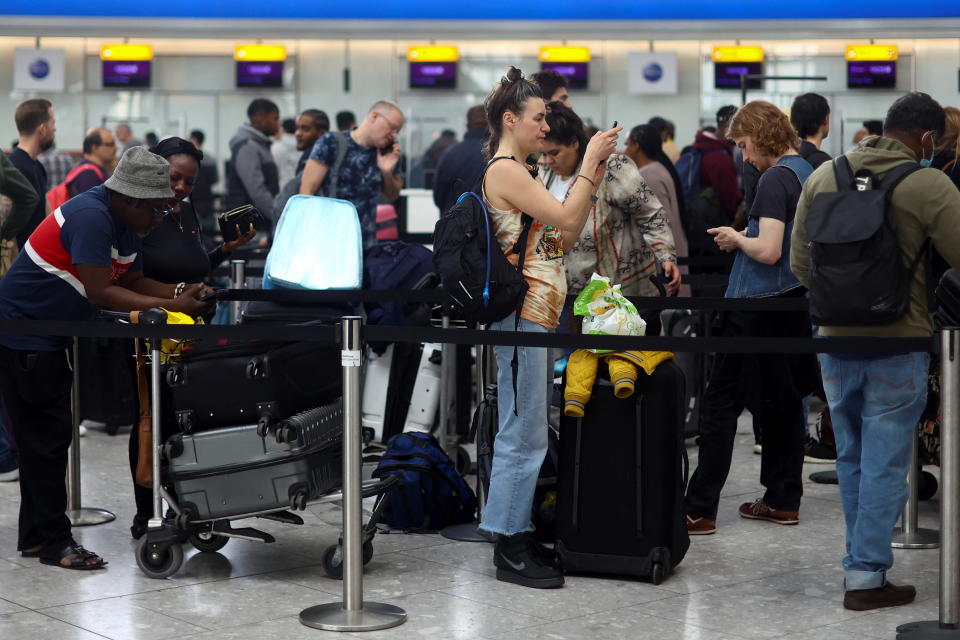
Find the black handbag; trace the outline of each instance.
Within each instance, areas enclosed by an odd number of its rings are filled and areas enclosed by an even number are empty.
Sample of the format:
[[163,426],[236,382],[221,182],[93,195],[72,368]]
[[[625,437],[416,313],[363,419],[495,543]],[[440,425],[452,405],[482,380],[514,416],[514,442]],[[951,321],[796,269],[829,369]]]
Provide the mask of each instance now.
[[240,230],[240,233],[245,235],[249,232],[251,225],[258,227],[257,223],[262,222],[263,219],[258,209],[250,204],[241,206],[219,215],[217,219],[224,241],[227,242],[238,239],[237,226]]

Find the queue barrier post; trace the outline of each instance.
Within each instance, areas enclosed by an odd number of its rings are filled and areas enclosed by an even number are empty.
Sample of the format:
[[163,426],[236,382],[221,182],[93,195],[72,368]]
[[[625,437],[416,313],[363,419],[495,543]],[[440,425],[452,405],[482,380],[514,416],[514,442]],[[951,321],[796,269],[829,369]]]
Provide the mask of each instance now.
[[[232,289],[246,289],[246,260],[242,259],[232,259],[230,263],[231,265],[231,275],[230,277]],[[241,302],[237,300],[230,303],[229,324],[239,324],[240,320],[240,308]]]
[[918,527],[918,519],[920,470],[918,464],[918,440],[916,435],[913,439],[911,454],[911,462],[908,472],[908,497],[901,516],[901,526],[894,529],[891,547],[901,549],[930,549],[937,548],[940,543],[940,533],[936,530]]
[[941,412],[941,537],[940,560],[939,620],[906,623],[897,627],[897,640],[960,640],[960,328],[947,328],[940,332],[941,348],[940,380],[941,384],[940,408]]
[[80,403],[79,353],[78,338],[74,337],[72,345],[72,356],[73,374],[71,400],[72,416],[72,439],[68,454],[67,477],[66,477],[68,501],[68,507],[67,514],[72,526],[91,526],[107,523],[115,520],[116,516],[110,511],[99,508],[83,507],[81,497],[80,427],[81,420]]
[[343,405],[344,409],[343,462],[343,602],[315,605],[300,612],[300,622],[306,626],[323,630],[343,632],[380,630],[396,626],[406,621],[407,613],[394,605],[363,601],[363,591],[361,475],[362,460],[361,407],[362,317],[346,316],[341,319],[341,362],[343,370]]

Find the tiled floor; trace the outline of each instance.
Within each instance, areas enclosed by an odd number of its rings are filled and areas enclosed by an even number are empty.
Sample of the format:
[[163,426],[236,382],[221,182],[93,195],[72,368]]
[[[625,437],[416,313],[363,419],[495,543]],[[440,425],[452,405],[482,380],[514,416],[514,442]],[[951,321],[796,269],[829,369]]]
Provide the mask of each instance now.
[[[894,637],[897,624],[937,617],[938,551],[897,551],[893,581],[917,584],[920,596],[912,606],[872,613],[849,612],[842,608],[839,560],[843,546],[840,508],[836,487],[806,483],[800,526],[786,527],[738,518],[736,506],[759,495],[759,457],[751,452],[752,437],[744,419],[731,475],[723,497],[717,535],[693,538],[691,549],[675,575],[659,586],[620,579],[570,577],[562,590],[537,591],[495,581],[489,544],[451,542],[438,535],[379,535],[364,580],[366,599],[401,605],[410,615],[407,623],[394,629],[346,637],[527,640],[687,639],[732,640],[752,638],[783,638],[791,640],[857,640]],[[17,485],[0,484],[0,640],[159,640],[166,637],[182,640],[308,639],[337,636],[300,625],[297,614],[308,606],[341,600],[341,583],[325,577],[320,566],[322,550],[337,540],[339,513],[332,505],[309,508],[306,526],[295,527],[259,520],[254,525],[275,534],[278,543],[267,545],[233,539],[220,553],[201,554],[189,548],[182,570],[169,580],[150,580],[136,567],[128,527],[132,514],[126,438],[93,430],[82,440],[84,505],[107,508],[119,515],[115,523],[76,530],[78,540],[111,561],[107,570],[92,573],[63,571],[16,554]],[[921,525],[937,527],[937,498],[921,505]],[[805,473],[830,467],[806,464]],[[697,449],[690,449],[693,466]]]

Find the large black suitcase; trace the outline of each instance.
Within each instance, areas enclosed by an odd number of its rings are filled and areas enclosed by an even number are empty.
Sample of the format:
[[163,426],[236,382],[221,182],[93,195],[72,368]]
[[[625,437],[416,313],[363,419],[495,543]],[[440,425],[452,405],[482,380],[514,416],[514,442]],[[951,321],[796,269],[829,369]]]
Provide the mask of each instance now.
[[198,345],[184,352],[180,359],[167,367],[165,380],[170,393],[166,409],[171,410],[178,429],[185,432],[260,422],[261,430],[272,423],[301,411],[331,402],[341,395],[342,368],[337,347],[317,342],[282,342],[246,341],[234,343]]
[[[697,352],[676,352],[675,361],[682,371],[685,379],[686,397],[684,401],[684,412],[683,429],[685,438],[692,438],[700,435],[701,405],[706,385],[707,376],[712,365],[712,354]],[[665,310],[661,315],[665,336],[689,338],[707,335],[710,312],[685,309]]]
[[307,502],[339,487],[341,482],[343,421],[342,402],[338,402],[303,412],[277,424],[264,438],[257,434],[257,425],[230,427],[191,434],[176,434],[162,448],[168,462],[168,475],[174,486],[180,506],[194,522],[292,508],[303,509]]
[[557,547],[566,571],[637,576],[657,584],[670,575],[689,547],[683,504],[687,472],[687,463],[682,432],[683,374],[675,362],[663,362],[650,376],[640,373],[633,397],[616,399],[610,381],[600,380],[595,386],[583,418],[562,417],[560,433],[560,476],[557,523],[558,539]]

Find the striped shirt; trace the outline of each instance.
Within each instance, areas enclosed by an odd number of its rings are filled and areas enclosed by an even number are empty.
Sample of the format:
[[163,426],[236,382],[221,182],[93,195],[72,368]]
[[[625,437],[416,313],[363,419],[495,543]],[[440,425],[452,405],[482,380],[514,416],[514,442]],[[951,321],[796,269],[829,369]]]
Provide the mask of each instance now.
[[[11,268],[0,282],[0,318],[21,318],[51,320],[92,320],[94,309],[87,299],[85,288],[78,274],[77,265],[112,268],[111,283],[115,282],[128,271],[142,270],[141,241],[135,232],[119,227],[115,222],[109,208],[107,189],[100,185],[70,200],[44,219],[31,236]],[[71,340],[63,337],[0,334],[0,344],[14,349],[35,350],[54,350],[66,347]]]

